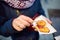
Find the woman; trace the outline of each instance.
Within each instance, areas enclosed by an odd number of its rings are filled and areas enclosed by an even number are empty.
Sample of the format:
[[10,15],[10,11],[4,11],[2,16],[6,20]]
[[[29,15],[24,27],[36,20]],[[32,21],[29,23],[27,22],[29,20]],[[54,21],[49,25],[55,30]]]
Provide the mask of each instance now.
[[[7,36],[11,36],[12,38],[12,40],[38,40],[39,39],[39,35],[37,31],[32,30],[31,26],[30,26],[32,23],[34,18],[37,16],[43,14],[41,15],[45,15],[40,3],[40,0],[1,0],[0,3],[0,35]],[[48,21],[49,23],[51,22],[49,21]],[[45,19],[47,20],[46,17]]]

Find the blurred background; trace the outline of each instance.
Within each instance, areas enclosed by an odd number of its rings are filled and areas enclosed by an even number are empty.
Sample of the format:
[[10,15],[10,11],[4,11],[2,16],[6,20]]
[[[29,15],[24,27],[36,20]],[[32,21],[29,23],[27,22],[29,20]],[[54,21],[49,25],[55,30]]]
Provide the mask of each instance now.
[[[52,22],[52,24],[57,31],[58,32],[54,33],[54,37],[59,36],[60,36],[60,29],[59,31],[60,27],[60,0],[41,0],[41,3],[46,15]],[[12,40],[11,37],[5,38],[7,37],[0,36],[0,40]]]
[[[57,31],[58,32],[54,33],[54,37],[57,37],[59,38],[55,40],[60,40],[60,4],[60,0],[41,0],[41,3],[46,15],[52,22],[52,24]],[[58,37],[58,36],[59,36],[59,37]]]
[[57,31],[57,33],[55,33],[55,37],[56,36],[60,35],[60,0],[41,0],[41,3],[46,15],[52,22],[52,24]]

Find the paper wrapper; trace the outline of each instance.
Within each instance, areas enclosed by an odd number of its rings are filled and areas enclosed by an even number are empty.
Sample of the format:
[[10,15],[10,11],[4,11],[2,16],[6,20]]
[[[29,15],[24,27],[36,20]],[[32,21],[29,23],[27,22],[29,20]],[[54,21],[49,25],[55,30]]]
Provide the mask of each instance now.
[[[36,19],[35,19],[33,23],[33,27],[37,28],[40,35],[41,34],[50,34],[56,32],[55,28],[45,20],[43,15],[38,16]],[[46,28],[47,26],[50,31],[47,33],[39,31],[39,28],[35,26],[38,24],[36,24],[38,20],[44,20],[46,23]]]

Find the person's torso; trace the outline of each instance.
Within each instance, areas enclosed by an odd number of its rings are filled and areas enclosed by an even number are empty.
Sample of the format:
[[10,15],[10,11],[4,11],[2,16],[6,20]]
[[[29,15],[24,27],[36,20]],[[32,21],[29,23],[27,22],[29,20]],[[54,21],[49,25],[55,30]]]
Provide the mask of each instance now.
[[[16,17],[20,15],[21,14],[28,16],[32,18],[37,12],[38,14],[38,7],[39,9],[38,5],[39,6],[36,0],[35,3],[30,7],[26,9],[19,9],[15,9],[11,7],[6,4],[2,3],[2,4],[4,7],[5,13],[8,18]],[[17,10],[20,12],[21,13],[17,13]]]
[[[38,13],[38,9],[39,7],[38,7],[39,6],[38,3],[37,3],[38,1],[35,1],[35,3],[32,6],[26,9],[15,9],[9,6],[7,4],[4,3],[2,3],[3,8],[4,7],[4,10],[5,12],[4,12],[5,15],[8,19],[11,19],[11,18],[18,17],[20,14],[22,14],[32,18],[34,17],[36,13]],[[33,39],[34,40],[35,37],[34,36],[36,36],[37,37],[38,36],[38,33],[34,31],[33,31],[31,33],[29,31],[26,30],[18,33],[15,33],[14,35],[12,35],[12,38],[15,40],[16,39],[16,40],[20,40],[21,39],[21,40],[30,40],[30,38],[31,38],[31,40]],[[17,10],[21,13],[18,13]],[[25,39],[26,37],[27,39]],[[31,37],[29,38],[29,37]],[[18,35],[17,35],[18,34]],[[33,38],[34,37],[34,38]],[[16,38],[17,38],[17,39]],[[37,40],[37,39],[36,40]]]

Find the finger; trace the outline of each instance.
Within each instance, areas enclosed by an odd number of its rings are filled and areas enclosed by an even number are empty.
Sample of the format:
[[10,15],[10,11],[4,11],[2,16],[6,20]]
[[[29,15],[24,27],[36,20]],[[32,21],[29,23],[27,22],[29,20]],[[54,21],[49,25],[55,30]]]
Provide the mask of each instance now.
[[33,30],[37,31],[39,30],[35,29]]
[[28,22],[31,23],[34,21],[29,17],[22,15],[21,18],[22,18]]
[[14,27],[13,28],[18,31],[22,31],[24,29],[22,29],[16,25],[13,24]]
[[48,18],[46,18],[47,22],[51,24],[52,24],[52,20],[51,22]]
[[36,26],[33,26],[31,27],[35,29]]
[[52,24],[52,21],[51,21],[47,18],[43,16],[43,17],[48,23]]
[[21,22],[20,23],[26,26],[30,26],[30,23],[29,23],[23,19],[19,18],[21,19],[17,19]]
[[26,26],[22,24],[19,24],[18,27],[20,27],[22,29],[26,28]]
[[19,22],[21,21],[17,20],[15,21],[15,25],[19,26],[21,29],[24,29],[25,27],[26,26],[21,23]]
[[37,30],[38,32],[38,27],[36,26],[32,26],[36,32]]

